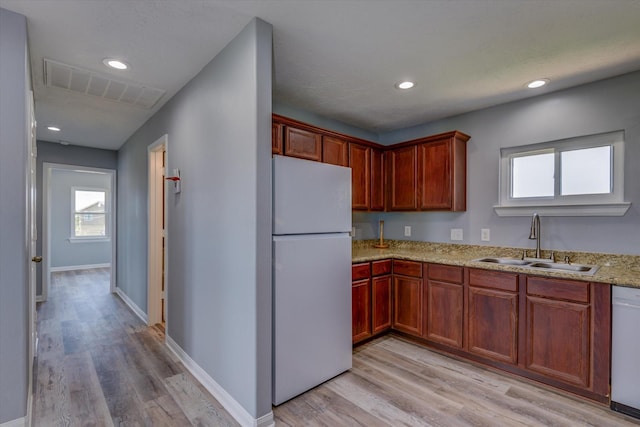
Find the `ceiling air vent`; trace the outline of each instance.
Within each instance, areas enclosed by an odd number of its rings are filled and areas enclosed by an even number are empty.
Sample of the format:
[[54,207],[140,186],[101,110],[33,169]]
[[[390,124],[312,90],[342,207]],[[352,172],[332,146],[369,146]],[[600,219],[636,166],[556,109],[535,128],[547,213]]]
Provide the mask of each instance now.
[[167,91],[134,83],[117,80],[106,75],[44,58],[45,84],[48,86],[99,97],[105,99],[151,109]]

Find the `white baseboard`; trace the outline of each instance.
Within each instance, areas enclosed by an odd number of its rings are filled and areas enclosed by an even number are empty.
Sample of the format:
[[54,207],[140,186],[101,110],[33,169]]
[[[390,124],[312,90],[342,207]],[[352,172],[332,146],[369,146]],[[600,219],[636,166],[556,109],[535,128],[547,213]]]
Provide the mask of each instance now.
[[0,424],[0,427],[26,427],[27,425],[27,417],[23,417],[18,419],[17,419]]
[[193,375],[213,396],[230,414],[241,426],[250,427],[271,427],[275,426],[274,418],[272,411],[256,419],[250,414],[223,388],[212,378],[176,343],[166,334],[166,345]]
[[111,263],[103,263],[101,264],[88,264],[84,265],[68,266],[50,267],[50,272],[60,272],[67,271],[84,270],[88,269],[107,268],[111,268]]
[[118,287],[116,287],[115,292],[133,312],[145,323],[146,325],[148,321],[147,314],[134,302]]

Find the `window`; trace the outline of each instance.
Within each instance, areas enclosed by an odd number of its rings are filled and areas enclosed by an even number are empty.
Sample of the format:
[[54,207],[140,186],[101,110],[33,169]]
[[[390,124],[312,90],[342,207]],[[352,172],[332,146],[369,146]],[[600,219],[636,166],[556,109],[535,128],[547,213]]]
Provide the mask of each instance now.
[[623,215],[631,204],[623,202],[624,154],[624,133],[620,131],[580,137],[518,147],[505,148],[501,150],[500,180],[500,205],[494,207],[499,216],[529,215],[535,211],[546,215],[577,216]]
[[107,208],[108,200],[108,194],[106,190],[86,189],[81,189],[73,187],[72,192],[72,239],[89,240],[102,240],[108,238],[108,212]]

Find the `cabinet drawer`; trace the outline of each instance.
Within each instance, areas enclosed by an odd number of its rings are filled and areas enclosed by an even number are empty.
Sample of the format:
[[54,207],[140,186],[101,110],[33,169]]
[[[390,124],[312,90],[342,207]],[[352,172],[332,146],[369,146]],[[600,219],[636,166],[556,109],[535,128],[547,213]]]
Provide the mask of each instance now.
[[532,295],[549,298],[565,300],[585,303],[589,303],[589,283],[571,280],[557,279],[538,277],[527,277],[527,294]]
[[494,271],[471,269],[469,271],[469,285],[471,286],[496,289],[513,292],[518,292],[518,274],[506,273]]
[[422,278],[422,263],[418,262],[411,261],[397,260],[393,260],[393,273],[408,276]]
[[383,260],[379,261],[373,261],[371,267],[372,272],[372,276],[378,276],[388,274],[392,273],[391,272],[391,260]]
[[352,267],[352,280],[354,281],[368,278],[371,276],[370,271],[370,263],[366,262],[367,263],[353,264]]
[[428,278],[434,280],[446,282],[457,283],[459,284],[463,282],[463,268],[461,267],[445,265],[437,264],[428,264]]

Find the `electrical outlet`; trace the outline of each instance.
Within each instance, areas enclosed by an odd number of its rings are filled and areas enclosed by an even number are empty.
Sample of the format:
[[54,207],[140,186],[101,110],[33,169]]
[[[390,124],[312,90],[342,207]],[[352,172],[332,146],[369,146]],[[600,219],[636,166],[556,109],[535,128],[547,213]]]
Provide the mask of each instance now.
[[450,237],[452,241],[459,241],[463,240],[463,229],[459,228],[453,228],[449,231],[451,232],[451,236]]
[[411,226],[404,226],[404,236],[407,237],[411,236]]
[[490,229],[486,228],[482,228],[484,229],[481,229],[481,241],[490,241]]

